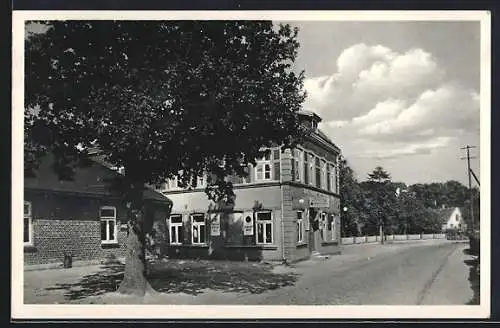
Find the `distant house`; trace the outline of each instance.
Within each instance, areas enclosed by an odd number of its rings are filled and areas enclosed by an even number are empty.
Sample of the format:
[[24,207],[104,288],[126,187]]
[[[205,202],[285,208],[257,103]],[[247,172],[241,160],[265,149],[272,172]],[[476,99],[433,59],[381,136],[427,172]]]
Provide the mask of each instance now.
[[[88,166],[80,167],[76,170],[73,180],[69,181],[61,181],[57,175],[52,169],[53,157],[47,156],[42,161],[34,176],[25,176],[24,181],[24,263],[28,265],[62,262],[66,253],[71,254],[73,260],[99,260],[110,256],[121,257],[125,255],[125,249],[127,210],[122,196],[115,192],[110,192],[105,180],[116,177],[119,173],[96,161],[91,161]],[[167,197],[151,189],[145,189],[144,194],[146,215],[154,216],[155,231],[165,231],[164,224],[172,203]],[[158,243],[161,244],[162,234],[157,234]]]
[[452,208],[443,208],[437,211],[442,225],[442,231],[451,230],[466,231],[466,226],[461,210],[457,207]]

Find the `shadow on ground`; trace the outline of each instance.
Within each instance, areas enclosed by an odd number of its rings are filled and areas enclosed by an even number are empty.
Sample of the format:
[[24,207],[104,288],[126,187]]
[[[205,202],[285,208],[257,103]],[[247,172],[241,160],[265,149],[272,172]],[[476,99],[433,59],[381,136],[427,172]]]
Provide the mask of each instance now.
[[[299,276],[294,273],[275,273],[272,266],[266,264],[246,262],[206,261],[177,261],[160,262],[153,265],[149,278],[150,284],[156,291],[164,293],[184,293],[192,295],[197,295],[208,290],[224,292],[235,292],[257,294],[283,287],[293,285]],[[65,290],[65,298],[71,301],[115,291],[117,290],[123,278],[124,264],[109,264],[102,266],[102,270],[94,274],[83,276],[80,281],[70,284],[58,284],[52,287],[46,288],[46,290]]]
[[64,295],[67,300],[76,300],[92,296],[100,295],[109,292],[113,292],[117,290],[120,284],[123,279],[124,265],[116,263],[118,264],[111,264],[103,265],[101,270],[99,272],[89,275],[83,276],[81,280],[76,283],[57,284],[52,287],[45,288],[45,290],[64,290],[66,291]]
[[479,263],[479,259],[478,255],[473,253],[470,249],[465,249],[464,252],[467,255],[473,256],[473,258],[471,259],[464,260],[464,262],[469,268],[469,279],[470,286],[473,291],[473,297],[465,304],[470,305],[480,305],[480,276]]

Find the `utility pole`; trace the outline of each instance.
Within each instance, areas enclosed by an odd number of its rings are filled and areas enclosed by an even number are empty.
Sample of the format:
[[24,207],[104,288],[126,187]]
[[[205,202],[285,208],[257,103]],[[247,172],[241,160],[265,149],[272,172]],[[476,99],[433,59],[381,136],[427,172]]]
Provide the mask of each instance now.
[[467,146],[460,148],[466,150],[466,155],[468,156],[460,158],[463,159],[461,160],[467,159],[468,184],[470,193],[470,209],[471,223],[471,227],[472,233],[474,230],[474,226],[475,222],[473,206],[473,196],[472,185],[471,176],[470,159],[474,159],[477,157],[471,157],[470,154],[470,149],[475,148],[477,147],[473,146],[465,145]]

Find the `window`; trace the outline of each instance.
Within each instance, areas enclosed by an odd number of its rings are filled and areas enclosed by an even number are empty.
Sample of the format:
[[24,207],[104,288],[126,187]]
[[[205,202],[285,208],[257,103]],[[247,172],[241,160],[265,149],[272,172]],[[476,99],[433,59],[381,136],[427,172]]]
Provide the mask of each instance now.
[[317,188],[321,188],[321,162],[319,158],[317,157],[315,157],[315,185]]
[[335,165],[331,164],[330,165],[330,190],[334,192],[338,192],[337,188],[336,179],[336,170]]
[[267,153],[264,157],[257,161],[256,172],[256,180],[259,181],[271,180],[271,157],[270,159],[271,154]]
[[327,188],[325,188],[329,191],[332,191],[331,176],[332,172],[331,171],[331,166],[328,162],[326,165],[326,178]]
[[203,214],[196,214],[191,216],[192,221],[191,228],[192,243],[193,245],[200,244],[205,244],[206,242],[206,228],[205,215]]
[[273,231],[272,212],[256,212],[257,219],[256,217],[257,233],[257,244],[273,244]]
[[183,231],[182,215],[171,215],[169,219],[170,243],[172,245],[178,245],[182,244],[184,238]]
[[303,169],[304,163],[304,154],[302,150],[300,149],[294,149],[293,154],[294,154],[293,158],[294,176],[294,181],[301,182],[303,182],[304,168]]
[[105,244],[108,243],[117,243],[117,238],[116,215],[116,208],[111,206],[102,206],[99,213],[101,224],[101,243]]
[[302,211],[298,211],[297,214],[297,244],[304,243],[304,230],[305,230],[303,214]]
[[197,188],[202,188],[206,187],[206,175],[204,175],[197,178]]
[[310,179],[309,176],[309,166],[308,168],[309,154],[305,152],[303,153],[304,157],[304,162],[303,166],[304,170],[303,169],[304,175],[304,183],[307,184],[308,184]]
[[25,201],[24,204],[24,245],[32,245],[33,243],[33,230],[32,213],[31,202]]
[[314,160],[315,158],[313,154],[309,153],[308,156],[308,171],[309,181],[309,185],[315,185],[314,165]]
[[322,160],[321,163],[321,188],[326,189],[327,189],[327,167],[326,169],[327,164],[325,160]]
[[269,152],[262,158],[256,161],[257,165],[255,169],[255,180],[258,181],[280,180],[280,148],[275,148]]

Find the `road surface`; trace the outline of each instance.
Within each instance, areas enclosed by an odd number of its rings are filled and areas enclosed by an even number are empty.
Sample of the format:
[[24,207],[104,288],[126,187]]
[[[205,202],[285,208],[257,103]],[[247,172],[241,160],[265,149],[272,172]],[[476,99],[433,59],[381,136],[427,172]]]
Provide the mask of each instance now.
[[469,244],[441,241],[437,242],[423,242],[405,245],[379,245],[345,246],[344,255],[330,257],[326,260],[308,261],[297,264],[295,270],[303,273],[295,285],[258,295],[244,296],[233,300],[233,304],[284,305],[453,305],[464,305],[474,296],[468,280],[469,268],[463,261],[469,258],[464,252]]
[[[50,303],[140,304],[247,305],[463,305],[473,298],[473,293],[468,280],[470,267],[463,262],[472,257],[463,253],[469,244],[438,240],[431,240],[382,245],[377,244],[347,245],[342,247],[342,254],[333,256],[327,259],[318,259],[299,262],[290,267],[275,266],[272,273],[253,269],[254,274],[231,275],[235,269],[228,266],[227,271],[216,273],[202,270],[186,271],[176,283],[184,284],[184,288],[173,288],[169,276],[165,277],[164,281],[169,287],[161,293],[142,298],[128,297],[114,293],[110,279],[99,266],[80,267],[64,270],[26,271],[24,275],[24,302],[29,303]],[[295,274],[296,280],[287,287],[270,288],[264,287],[284,282],[283,278]],[[82,289],[87,295],[84,299],[68,299],[68,295],[80,293]],[[258,293],[253,294],[248,290],[260,286]],[[106,294],[98,293],[103,289],[108,290]],[[248,263],[250,269],[255,264]],[[197,293],[188,293],[193,289]]]

